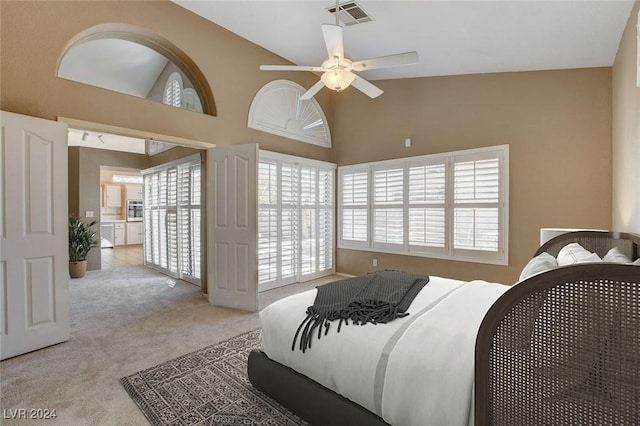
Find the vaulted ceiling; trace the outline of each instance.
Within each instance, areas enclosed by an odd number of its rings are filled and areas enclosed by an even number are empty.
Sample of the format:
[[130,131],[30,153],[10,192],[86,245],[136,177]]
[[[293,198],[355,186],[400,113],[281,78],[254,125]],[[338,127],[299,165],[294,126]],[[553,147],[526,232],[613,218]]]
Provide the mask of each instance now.
[[[612,66],[623,31],[633,6],[634,1],[481,1],[398,1],[358,0],[357,4],[372,18],[370,22],[344,27],[345,56],[357,60],[414,50],[419,53],[420,61],[417,65],[361,72],[362,76],[369,79],[383,79],[498,72]],[[177,4],[277,54],[286,60],[299,65],[319,65],[327,56],[320,27],[324,23],[335,23],[335,17],[327,11],[336,2],[311,0],[289,1],[205,1],[172,0]]]

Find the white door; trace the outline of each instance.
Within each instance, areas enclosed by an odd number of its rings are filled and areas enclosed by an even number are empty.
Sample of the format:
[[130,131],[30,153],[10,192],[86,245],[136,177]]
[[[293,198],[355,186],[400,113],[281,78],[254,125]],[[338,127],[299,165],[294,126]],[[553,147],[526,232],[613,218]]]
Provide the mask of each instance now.
[[208,238],[208,277],[208,288],[209,302],[213,305],[228,307],[251,311],[258,311],[257,286],[257,202],[256,198],[257,176],[257,161],[258,149],[256,144],[248,144],[208,149],[207,186],[212,196],[207,196]]
[[0,111],[0,257],[0,358],[5,359],[68,340],[70,335],[69,300],[68,245],[67,124]]

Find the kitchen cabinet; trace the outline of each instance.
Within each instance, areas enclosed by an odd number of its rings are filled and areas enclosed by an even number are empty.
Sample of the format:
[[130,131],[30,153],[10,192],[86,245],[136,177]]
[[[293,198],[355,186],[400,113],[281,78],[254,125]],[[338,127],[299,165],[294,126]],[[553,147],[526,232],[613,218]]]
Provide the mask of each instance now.
[[126,200],[133,200],[142,201],[143,199],[142,185],[136,184],[129,184],[125,185]]
[[122,185],[117,185],[105,184],[103,188],[103,207],[122,207]]
[[126,222],[127,245],[134,244],[142,244],[142,237],[143,227],[142,229],[143,222]]
[[114,233],[114,246],[124,245],[126,243],[125,236],[125,223],[115,223],[114,228],[115,228]]

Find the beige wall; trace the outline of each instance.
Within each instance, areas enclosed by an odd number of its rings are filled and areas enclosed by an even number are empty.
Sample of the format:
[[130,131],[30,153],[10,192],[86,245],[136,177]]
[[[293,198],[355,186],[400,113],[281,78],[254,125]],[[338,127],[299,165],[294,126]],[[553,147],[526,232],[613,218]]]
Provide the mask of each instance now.
[[640,233],[640,88],[636,87],[637,57],[637,36],[638,14],[640,10],[640,2],[636,2],[623,35],[612,71],[613,123],[612,134],[613,170],[613,193],[612,220],[613,230]]
[[[540,227],[577,227],[610,228],[611,218],[611,68],[472,75],[381,81],[376,82],[386,93],[373,101],[350,88],[343,92],[335,106],[333,160],[340,165],[503,144],[510,145],[510,211],[509,266],[500,266],[375,253],[341,249],[337,251],[337,270],[345,273],[360,274],[373,270],[372,259],[378,258],[378,268],[393,268],[463,279],[484,279],[507,283],[515,282],[522,268],[539,245]],[[404,148],[405,137],[412,137],[412,148]]]
[[[340,272],[361,273],[371,269],[371,257],[379,258],[379,267],[411,270],[464,279],[479,278],[512,283],[538,244],[538,228],[546,226],[609,227],[611,222],[611,68],[427,78],[377,82],[386,93],[373,101],[352,88],[336,95],[324,90],[316,97],[330,122],[335,148],[331,150],[248,129],[245,123],[252,98],[262,85],[276,78],[288,78],[308,87],[317,80],[309,73],[275,74],[257,71],[260,64],[285,63],[281,58],[167,1],[131,2],[0,2],[0,106],[3,110],[55,120],[59,116],[225,145],[259,141],[261,149],[346,164],[500,144],[511,145],[510,265],[506,267],[337,250],[337,265]],[[142,99],[56,78],[56,67],[64,47],[73,36],[95,25],[115,22],[135,25],[151,30],[176,45],[198,65],[212,88],[218,117],[207,116]],[[100,160],[87,162],[83,150],[69,156],[79,167],[75,172],[70,164],[70,177],[76,172],[78,196],[69,200],[70,209],[80,211],[91,209],[99,211],[99,195],[84,195],[86,167],[94,167],[98,180]],[[403,148],[404,137],[413,137],[413,148]]]
[[[0,2],[0,109],[17,113],[55,120],[60,116],[81,120],[224,145],[257,142],[261,148],[327,161],[331,150],[249,129],[246,124],[249,107],[256,92],[265,84],[274,78],[274,74],[259,72],[258,65],[265,63],[285,63],[283,59],[223,29],[172,3],[163,0],[146,2],[76,1],[44,2],[40,1]],[[145,28],[172,42],[196,63],[207,79],[215,98],[217,118],[171,107],[147,100],[57,78],[57,65],[67,43],[77,34],[93,26],[105,23],[125,23]],[[98,155],[84,148],[69,148],[69,212],[78,215],[88,210],[100,212],[99,165],[144,168],[159,164],[161,160],[178,158],[189,153],[182,149],[168,151],[148,160],[143,156],[132,162],[129,155],[118,156],[112,152]],[[290,73],[277,76],[290,79],[308,87],[317,79],[309,73]],[[316,97],[327,115],[331,116],[330,94],[326,91]],[[92,250],[89,256],[88,269],[100,269],[100,250]]]
[[147,168],[153,167],[164,164],[183,158],[193,155],[197,154],[201,154],[201,160],[204,164],[206,155],[206,150],[201,150],[185,147],[175,147],[152,156],[149,155]]
[[[328,161],[330,154],[329,149],[283,138],[247,128],[247,115],[253,97],[262,86],[275,78],[288,78],[308,88],[318,79],[310,73],[268,73],[257,70],[260,64],[286,63],[283,59],[170,2],[169,1],[0,1],[0,43],[1,61],[0,106],[3,110],[55,120],[59,116],[225,145],[256,142],[264,149]],[[106,23],[120,23],[134,25],[147,29],[172,42],[196,63],[207,79],[215,99],[217,118],[167,106],[148,100],[57,78],[56,71],[58,62],[65,46],[75,35],[93,26]],[[331,116],[330,92],[325,90],[316,97],[327,115]]]

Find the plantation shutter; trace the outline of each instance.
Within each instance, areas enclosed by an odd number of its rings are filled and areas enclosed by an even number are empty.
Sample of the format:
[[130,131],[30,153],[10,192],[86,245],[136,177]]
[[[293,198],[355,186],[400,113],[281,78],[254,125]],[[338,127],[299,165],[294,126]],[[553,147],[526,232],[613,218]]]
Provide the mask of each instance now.
[[499,264],[508,264],[508,145],[493,147],[383,161],[339,168],[340,183],[339,206],[339,247],[430,257]]
[[178,165],[177,199],[178,225],[178,234],[177,247],[179,248],[180,276],[184,279],[199,285],[201,276],[201,212],[200,208],[201,192],[201,167],[199,162]]
[[165,204],[166,224],[166,238],[161,239],[166,248],[167,258],[166,263],[160,265],[169,270],[173,276],[179,277],[178,268],[178,254],[179,250],[178,243],[178,213],[177,206],[178,188],[177,183],[178,172],[176,168],[172,168],[166,171],[166,184],[163,183],[161,178],[161,192],[166,185],[166,200]]
[[190,213],[190,251],[191,255],[190,262],[190,268],[191,276],[196,279],[201,280],[202,274],[201,264],[202,254],[202,216],[201,212],[202,190],[202,172],[201,163],[191,165],[191,183],[190,192],[191,196]]
[[334,235],[334,208],[333,204],[334,196],[334,174],[333,170],[318,170],[318,244],[319,248],[318,255],[318,270],[321,271],[333,268],[333,263],[334,251],[333,247]]
[[342,199],[341,206],[342,228],[341,237],[341,241],[359,242],[364,243],[368,242],[368,171],[355,171],[341,174],[341,195]]
[[499,252],[500,221],[499,207],[500,201],[500,158],[487,158],[465,161],[464,157],[454,159],[454,250],[478,250],[490,252]]
[[201,174],[200,157],[198,156],[143,171],[144,187],[144,254],[145,264],[161,270],[167,274],[199,285],[201,276]]
[[373,192],[374,196],[373,205],[373,247],[384,247],[390,245],[402,245],[404,242],[404,210],[403,206],[404,194],[404,168],[374,170],[373,175]]
[[443,253],[446,243],[445,209],[446,195],[446,166],[443,162],[439,164],[409,166],[408,200],[409,204],[408,213],[408,241],[411,251],[430,253]]
[[316,271],[317,254],[317,247],[316,243],[317,237],[317,211],[316,170],[309,167],[302,167],[300,171],[300,203],[301,207],[299,244],[300,248],[300,271],[302,276],[307,275]]
[[183,85],[182,78],[179,73],[175,72],[170,75],[165,84],[164,94],[163,99],[163,103],[169,105],[177,107],[181,107],[182,103],[181,97],[182,93]]
[[264,162],[260,161],[258,165],[258,283],[264,283],[276,281],[278,277],[278,258],[277,241],[278,237],[277,198],[277,169],[278,167],[276,162]]
[[261,152],[258,168],[258,275],[260,291],[295,282],[310,279],[333,272],[334,262],[334,167],[317,162],[280,154]]
[[170,183],[174,175],[165,170],[150,174],[144,174],[144,184],[144,254],[145,264],[153,266],[172,276],[177,276],[177,270],[170,261],[172,255],[174,255],[173,246],[167,242],[175,237],[175,209],[171,210],[168,204],[174,199],[175,192],[170,188]]
[[298,224],[299,220],[298,207],[299,200],[298,183],[298,167],[293,164],[282,163],[280,173],[281,180],[279,187],[281,191],[280,210],[279,234],[280,250],[280,277],[283,282],[294,282],[297,274],[298,243]]

